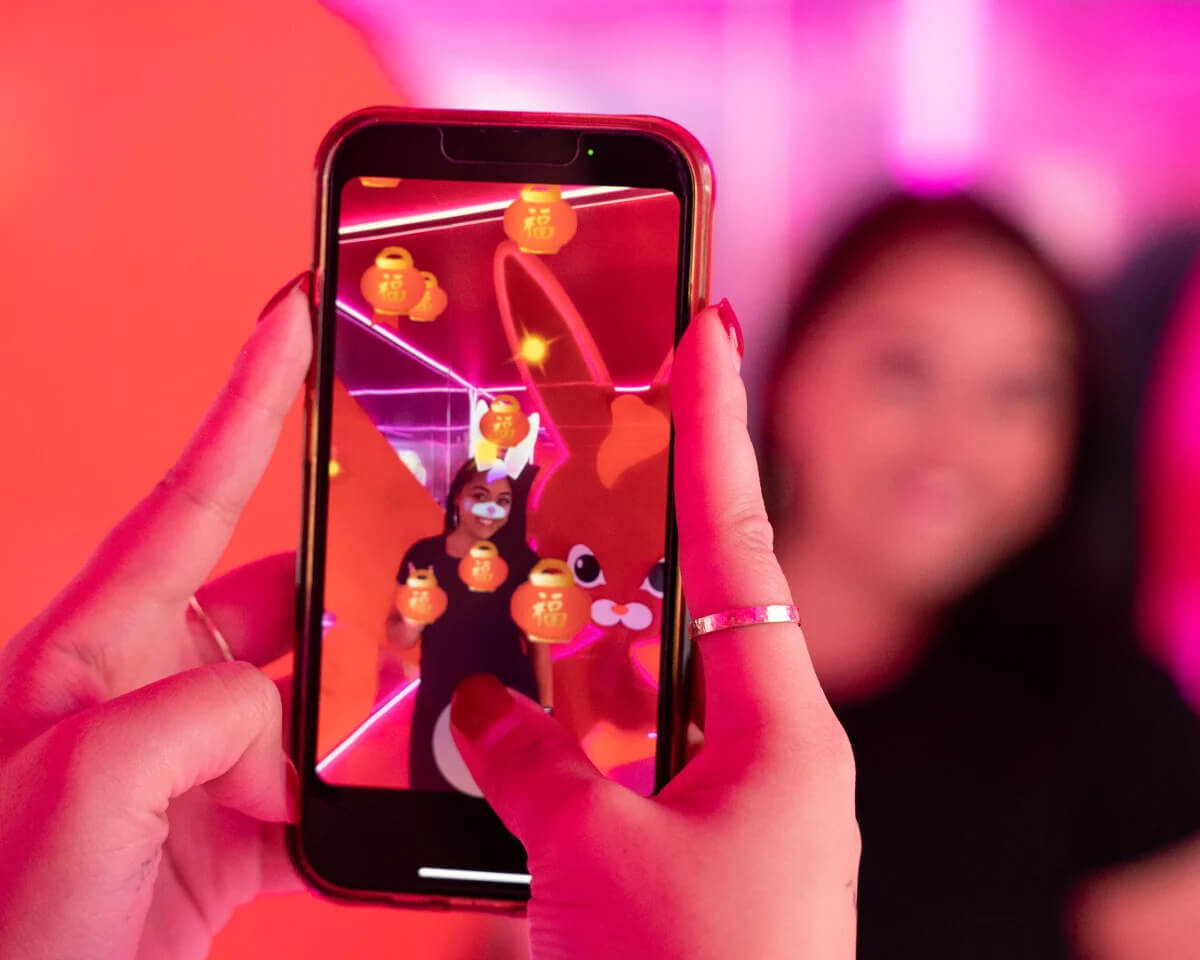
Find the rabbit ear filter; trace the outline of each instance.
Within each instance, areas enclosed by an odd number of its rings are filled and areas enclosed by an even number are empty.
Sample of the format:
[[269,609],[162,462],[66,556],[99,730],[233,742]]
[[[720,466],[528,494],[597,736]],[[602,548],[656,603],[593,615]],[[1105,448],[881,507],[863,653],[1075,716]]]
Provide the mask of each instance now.
[[508,472],[506,464],[502,461],[496,461],[487,472],[486,477],[486,482],[491,483],[501,478],[508,476]]

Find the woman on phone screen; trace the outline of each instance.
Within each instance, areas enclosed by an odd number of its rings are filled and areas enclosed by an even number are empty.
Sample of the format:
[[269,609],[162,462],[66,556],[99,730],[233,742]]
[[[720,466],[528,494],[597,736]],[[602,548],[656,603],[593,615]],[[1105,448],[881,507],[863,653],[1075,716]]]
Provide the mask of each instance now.
[[[397,583],[403,586],[416,571],[431,571],[447,600],[445,611],[430,623],[419,623],[394,607],[387,620],[388,641],[404,649],[420,644],[420,683],[416,695],[409,750],[410,788],[447,791],[455,788],[445,776],[434,741],[438,721],[446,714],[456,686],[466,676],[482,672],[497,677],[504,685],[550,708],[552,701],[549,649],[526,641],[509,614],[513,591],[526,580],[538,557],[525,541],[527,500],[537,468],[528,464],[515,479],[502,470],[481,471],[473,457],[461,466],[452,480],[447,497],[444,532],[417,542],[405,553],[397,574]],[[485,541],[495,546],[504,578],[492,589],[480,589],[465,582],[462,563],[471,550]],[[448,731],[438,742],[449,746]]]

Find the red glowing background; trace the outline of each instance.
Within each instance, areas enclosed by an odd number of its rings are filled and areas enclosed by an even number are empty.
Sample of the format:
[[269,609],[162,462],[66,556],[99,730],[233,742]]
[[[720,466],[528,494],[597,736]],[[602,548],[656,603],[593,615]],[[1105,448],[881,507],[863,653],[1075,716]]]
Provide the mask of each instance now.
[[[471,107],[654,112],[682,122],[707,143],[721,181],[714,290],[735,300],[746,329],[748,380],[752,385],[791,276],[824,230],[866,188],[890,177],[968,179],[986,185],[1027,216],[1056,253],[1093,278],[1166,223],[1200,218],[1200,73],[1195,68],[1200,6],[1165,0],[967,2],[930,0],[736,4],[712,0],[663,4],[648,15],[641,5],[542,0],[530,11],[464,0],[402,10],[383,0],[297,0],[95,3],[84,0],[7,3],[0,42],[0,261],[5,265],[0,494],[6,549],[0,552],[0,638],[10,635],[52,597],[114,521],[151,487],[180,449],[270,294],[309,262],[311,252],[312,156],[324,131],[340,116],[370,103],[414,102]],[[212,956],[519,958],[524,926],[516,921],[339,908],[301,895],[263,899],[243,909],[218,940]],[[299,511],[300,420],[297,413],[221,567],[295,547]],[[1169,502],[1185,505],[1196,499],[1173,485]],[[1179,595],[1197,596],[1194,569]]]

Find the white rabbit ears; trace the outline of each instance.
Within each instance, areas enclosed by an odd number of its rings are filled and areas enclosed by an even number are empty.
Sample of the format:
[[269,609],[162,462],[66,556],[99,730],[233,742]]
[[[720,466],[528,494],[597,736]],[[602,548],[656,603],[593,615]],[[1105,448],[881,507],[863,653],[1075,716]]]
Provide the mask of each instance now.
[[499,395],[490,402],[482,398],[477,399],[471,410],[469,433],[469,452],[479,471],[486,471],[489,483],[504,476],[515,480],[529,464],[533,463],[534,449],[540,427],[540,415],[536,411],[526,416],[514,395]]

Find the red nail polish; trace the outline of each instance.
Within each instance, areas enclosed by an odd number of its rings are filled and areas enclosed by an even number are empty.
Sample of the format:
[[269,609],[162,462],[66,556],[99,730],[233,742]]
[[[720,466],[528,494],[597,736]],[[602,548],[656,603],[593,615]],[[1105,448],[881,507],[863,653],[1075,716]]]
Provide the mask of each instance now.
[[451,722],[469,741],[479,741],[514,709],[515,704],[512,696],[504,685],[494,676],[487,674],[475,674],[464,679],[456,689],[451,708]]
[[744,339],[740,324],[732,307],[727,299],[723,298],[716,306],[718,316],[736,352],[739,363],[744,354]]
[[300,813],[300,795],[301,791],[298,771],[290,757],[284,755],[285,778],[288,822],[294,824],[299,823]]
[[310,272],[306,270],[292,279],[277,291],[271,298],[261,312],[257,320],[260,322],[288,295],[295,289],[300,288],[307,296],[310,291]]

